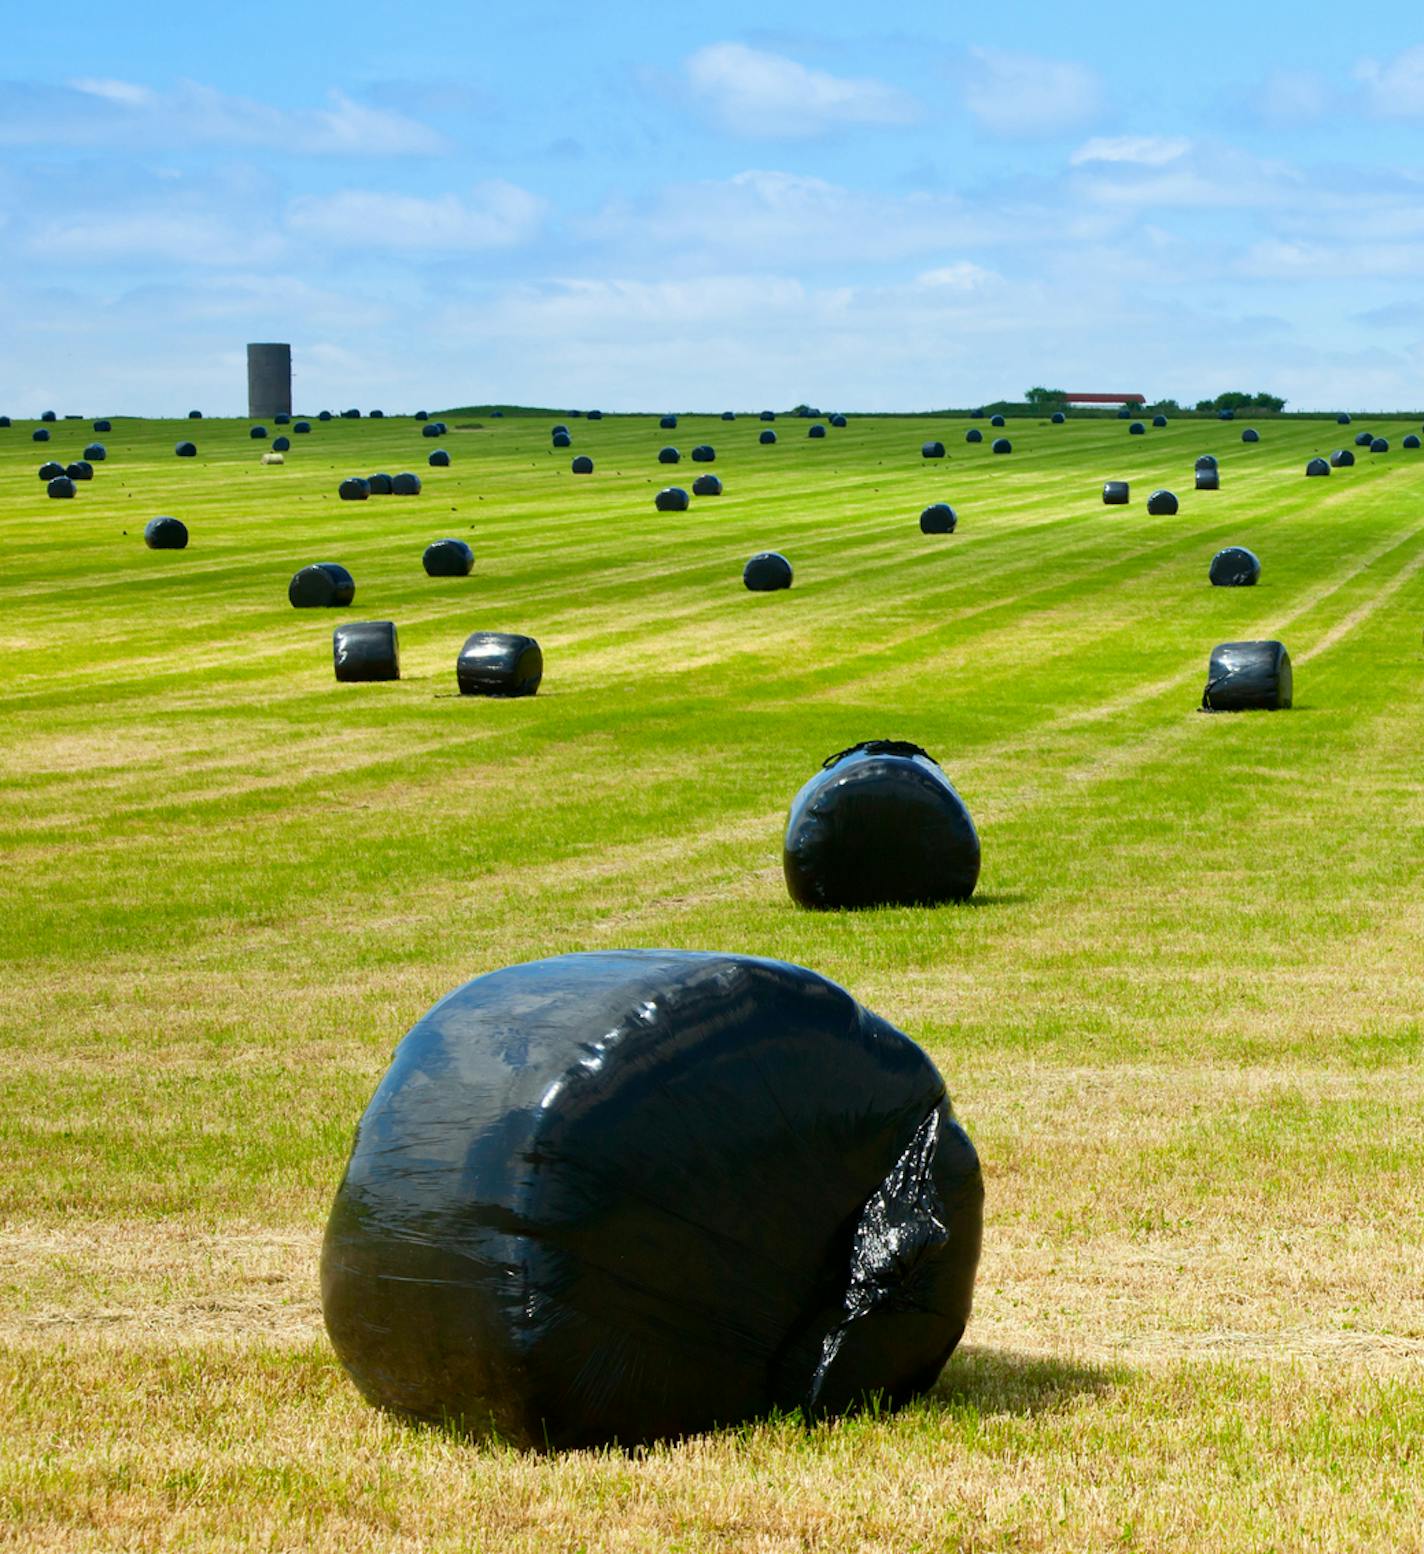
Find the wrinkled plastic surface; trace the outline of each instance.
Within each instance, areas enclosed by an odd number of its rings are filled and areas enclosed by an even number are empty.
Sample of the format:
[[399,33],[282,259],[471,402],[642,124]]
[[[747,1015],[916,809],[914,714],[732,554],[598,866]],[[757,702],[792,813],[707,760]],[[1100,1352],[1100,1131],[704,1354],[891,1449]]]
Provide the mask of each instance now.
[[1147,512],[1152,515],[1169,515],[1177,513],[1179,504],[1176,495],[1171,491],[1159,488],[1150,494],[1147,505]]
[[457,538],[447,538],[431,543],[423,552],[422,563],[426,574],[433,577],[468,576],[472,570],[475,555],[467,542]]
[[1218,469],[1211,467],[1196,470],[1194,478],[1195,482],[1195,488],[1200,491],[1212,491],[1220,489],[1220,477]]
[[1331,454],[1330,462],[1333,467],[1352,467],[1355,463],[1355,455],[1351,449],[1346,448],[1336,450]]
[[430,467],[449,467],[451,461],[448,451],[441,449],[435,449],[429,454],[427,462]]
[[680,451],[676,448],[669,445],[659,450],[658,457],[658,462],[662,464],[676,464],[680,462],[681,456]]
[[340,499],[348,501],[363,501],[368,499],[372,492],[372,486],[368,480],[357,477],[350,477],[341,482],[338,489]]
[[144,542],[149,549],[185,549],[189,542],[189,532],[183,521],[171,516],[157,516],[148,522],[144,531]]
[[950,503],[933,503],[921,512],[919,523],[921,532],[929,534],[954,532],[957,524],[957,516]]
[[715,497],[723,494],[723,487],[720,478],[713,474],[708,473],[700,476],[693,482],[692,493],[697,496],[704,497]]
[[743,580],[747,589],[754,591],[774,591],[791,588],[793,579],[793,570],[787,558],[776,552],[763,552],[751,557],[744,567]]
[[289,602],[293,607],[304,608],[344,607],[354,601],[355,583],[348,570],[340,564],[325,562],[304,566],[293,577],[289,585]]
[[59,499],[72,499],[76,494],[76,485],[73,479],[64,474],[51,479],[47,485],[47,494],[50,498]]
[[1293,677],[1289,654],[1281,642],[1274,639],[1222,643],[1212,651],[1202,706],[1207,711],[1277,710],[1291,708],[1293,693]]
[[669,487],[657,492],[655,499],[655,508],[660,511],[684,511],[689,507],[690,499],[688,492],[682,487]]
[[190,441],[181,441],[175,445],[174,451],[176,456],[181,457],[195,457],[197,453],[196,445]]
[[1259,580],[1261,569],[1259,559],[1249,549],[1234,546],[1225,548],[1213,557],[1209,567],[1209,579],[1212,585],[1226,587],[1255,586]]
[[1145,435],[1146,428],[1143,422],[1133,421],[1128,428],[1129,434],[1134,435]]
[[[1320,457],[1314,457],[1307,463],[1305,474],[1309,477],[1328,477],[1331,472],[1331,463]],[[1353,456],[1350,461],[1353,463]]]
[[1130,486],[1128,481],[1106,481],[1103,486],[1102,497],[1104,505],[1123,505],[1128,503],[1130,495]]
[[770,429],[765,429],[760,432],[758,440],[760,445],[774,445],[777,441],[777,435],[775,431]]
[[1241,434],[1241,440],[1243,443],[1254,444],[1260,441],[1259,434],[1254,428],[1245,428]]
[[588,475],[594,473],[594,464],[592,458],[586,455],[581,455],[574,458],[571,462],[571,473],[578,475]]
[[991,451],[994,454],[1005,455],[1012,453],[1012,444],[1010,440],[1006,438],[999,438],[994,440],[991,446]]
[[715,450],[711,445],[701,444],[693,447],[690,455],[692,462],[703,463],[710,463],[715,461]]
[[543,673],[542,652],[536,640],[526,635],[477,630],[467,638],[457,661],[457,682],[461,694],[500,697],[532,696],[537,692]]
[[922,444],[921,452],[924,459],[940,459],[945,457],[945,447],[943,443],[938,441],[928,441]]
[[497,1431],[516,1446],[561,1449],[674,1438],[779,1411],[841,1412],[872,1393],[897,1406],[933,1383],[967,1324],[980,1246],[983,1188],[979,1162],[930,1059],[912,1041],[817,973],[776,961],[668,949],[566,955],[485,974],[443,999],[406,1035],[364,1115],[329,1218],[320,1266],[324,1315],[338,1358],[368,1401],[413,1416]]
[[410,496],[419,495],[422,489],[422,481],[417,473],[407,471],[399,473],[392,478],[391,485],[391,493],[397,496]]
[[921,905],[969,898],[977,884],[981,863],[981,845],[968,809],[937,763],[919,746],[899,741],[869,741],[832,756],[794,798],[784,838],[783,867],[789,892],[798,905],[819,909],[852,909],[891,904]]
[[336,628],[333,634],[333,650],[335,677],[338,681],[351,683],[399,680],[400,676],[397,628],[391,621],[353,622]]

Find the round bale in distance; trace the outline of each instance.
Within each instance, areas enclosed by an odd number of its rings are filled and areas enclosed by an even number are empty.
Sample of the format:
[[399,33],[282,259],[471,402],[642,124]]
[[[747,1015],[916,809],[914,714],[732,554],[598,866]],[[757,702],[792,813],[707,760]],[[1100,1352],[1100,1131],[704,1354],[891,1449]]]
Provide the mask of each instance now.
[[677,417],[673,415],[665,415],[660,418],[659,423],[660,429],[675,429],[677,425]]
[[777,440],[777,433],[773,430],[769,428],[762,430],[759,434],[758,443],[763,446],[776,444]]
[[83,458],[91,462],[101,462],[107,459],[107,451],[104,445],[96,442],[86,446],[83,451]]
[[81,459],[70,464],[65,468],[64,473],[70,478],[77,481],[91,481],[94,477],[94,471],[92,465],[86,460]]
[[1205,469],[1215,469],[1219,466],[1216,457],[1210,454],[1203,454],[1196,459],[1194,468],[1198,470]]
[[391,495],[393,490],[393,477],[387,472],[377,472],[366,478],[366,484],[371,495]]
[[409,471],[399,473],[393,477],[391,485],[392,494],[398,496],[411,496],[420,495],[422,488],[422,482],[418,474]]
[[1112,480],[1104,483],[1102,494],[1103,505],[1124,505],[1129,502],[1130,494],[1130,487],[1127,481]]
[[335,679],[345,683],[362,683],[400,680],[400,673],[397,629],[392,621],[369,621],[350,623],[336,628],[333,634],[333,652]]
[[294,435],[306,435],[311,433],[311,423],[305,420],[298,420],[292,424],[291,430]]
[[1220,477],[1219,470],[1215,467],[1204,467],[1194,471],[1195,488],[1200,491],[1214,491],[1220,489]]
[[7,415],[0,415],[0,429],[7,429],[11,428],[12,424],[11,418]]
[[57,421],[57,413],[51,409],[41,413],[40,421],[48,423],[53,423]]
[[286,436],[279,436],[272,441],[272,451],[277,452],[284,452],[289,450],[291,446],[290,438]]
[[719,477],[711,473],[704,473],[695,480],[692,487],[692,494],[698,496],[717,497],[723,495],[723,488]]
[[983,439],[983,434],[981,430],[977,428],[969,428],[965,434],[965,443],[974,444],[982,443]]
[[1212,559],[1209,569],[1209,581],[1215,587],[1237,587],[1254,586],[1258,583],[1261,569],[1259,559],[1248,548],[1233,546],[1219,551]]
[[1066,420],[1066,414],[1062,411],[1054,411],[1050,418],[1052,424],[1059,425],[1064,424]]
[[144,540],[147,548],[181,550],[187,547],[189,540],[189,531],[182,521],[172,516],[157,516],[148,522],[144,530]]
[[308,565],[298,570],[291,579],[289,586],[289,603],[296,608],[322,607],[345,607],[353,601],[355,589],[354,581],[349,571],[339,564],[326,562]]
[[[1325,477],[1330,475],[1332,465],[1322,457],[1315,457],[1308,461],[1305,471],[1306,477]],[[1350,461],[1353,462],[1353,455]]]
[[1256,429],[1248,427],[1241,432],[1241,442],[1248,444],[1254,444],[1260,441],[1259,434]]
[[1178,512],[1178,499],[1174,493],[1167,489],[1159,488],[1150,494],[1147,505],[1147,510],[1150,515],[1172,515]]
[[341,482],[338,489],[338,494],[341,500],[348,501],[365,501],[371,496],[371,486],[368,481],[359,477],[349,477]]
[[203,418],[203,411],[196,409],[191,409],[187,414],[187,418],[191,420],[198,420]]
[[38,478],[42,481],[47,482],[66,474],[66,467],[54,460],[44,462],[38,469]]
[[827,433],[826,426],[818,422],[808,428],[808,438],[821,439],[826,437]]
[[1281,710],[1292,707],[1293,681],[1290,657],[1283,644],[1275,639],[1222,643],[1212,650],[1202,705],[1205,711]]
[[430,467],[449,467],[451,461],[449,453],[443,449],[435,449],[429,454],[427,462]]
[[193,442],[184,440],[177,443],[174,449],[175,456],[182,458],[191,458],[197,455],[197,447]]
[[657,457],[660,464],[669,465],[674,465],[680,462],[681,456],[680,452],[676,447],[666,446],[659,450]]
[[760,413],[759,419],[764,422],[773,422],[776,418],[775,411],[765,410]]
[[572,441],[570,433],[563,431],[552,434],[551,443],[554,448],[567,448],[571,446]]
[[1010,440],[1006,438],[996,438],[991,445],[991,450],[992,454],[1005,455],[1012,453],[1012,445]]
[[43,427],[38,427],[32,433],[32,441],[39,443],[44,443],[50,441],[50,434],[49,430]]
[[1342,413],[1337,416],[1337,424],[1342,425],[1347,425],[1351,424],[1351,416],[1347,413]]
[[845,429],[848,423],[846,415],[839,413],[831,415],[828,419],[829,424],[832,428],[841,429]]
[[745,587],[752,591],[774,591],[791,588],[793,579],[792,566],[784,556],[776,552],[763,552],[751,557],[744,566],[743,579]]
[[92,422],[92,430],[97,433],[108,433],[112,431],[112,426],[110,421],[106,419],[99,419]]
[[274,423],[283,426],[290,424],[291,418],[290,414],[283,412],[277,412],[274,416]]
[[429,419],[428,411],[419,408],[414,414],[414,419],[419,422],[423,422]]
[[674,486],[660,490],[655,496],[655,508],[659,511],[686,511],[690,504],[689,493],[683,488]]
[[677,950],[608,950],[528,962],[482,975],[444,998],[407,1033],[364,1115],[328,1220],[321,1260],[322,1314],[339,1361],[367,1401],[397,1413],[490,1432],[517,1448],[545,1451],[674,1440],[775,1413],[834,1414],[874,1397],[897,1407],[932,1385],[968,1322],[981,1239],[982,1169],[933,1063],[913,1041],[819,974],[773,959]]
[[996,414],[990,417],[990,426],[996,428],[1003,428],[1006,424],[1003,414]]
[[733,422],[736,418],[735,413],[729,410],[730,411],[724,411],[721,415],[721,420],[725,422]]
[[1402,440],[1402,447],[1408,449],[1419,449],[1421,446],[1421,440],[1419,434],[1411,433],[1405,436]]
[[1128,430],[1130,435],[1145,435],[1146,428],[1143,422],[1138,421],[1134,421],[1129,425]]
[[249,437],[254,440],[266,439],[269,434],[267,427],[260,425],[253,425],[249,431]]
[[921,453],[923,459],[943,459],[945,455],[945,445],[938,441],[928,441],[922,444]]
[[422,565],[427,575],[433,577],[456,577],[469,575],[473,569],[474,553],[468,543],[457,538],[447,538],[432,543],[426,547],[422,557]]
[[586,419],[590,421],[601,421],[604,417],[604,413],[600,410],[595,409],[588,412]]
[[1334,450],[1330,458],[1330,462],[1333,467],[1352,467],[1356,462],[1354,452],[1348,448]]
[[317,419],[322,422],[330,422],[333,418],[332,413],[328,410],[324,410],[318,414]]
[[875,739],[832,756],[794,798],[784,839],[783,866],[790,895],[801,906],[820,909],[851,909],[887,905],[923,905],[969,898],[980,874],[980,841],[966,806],[937,763],[921,747],[899,741]]
[[1376,437],[1370,442],[1369,451],[1372,454],[1378,454],[1388,452],[1391,447],[1387,439],[1383,437]]
[[1374,439],[1373,434],[1367,431],[1363,431],[1357,433],[1354,439],[1355,446],[1360,447],[1368,448]]
[[710,463],[715,461],[715,449],[710,445],[702,444],[693,447],[690,455],[692,462],[701,463]]
[[73,499],[76,494],[76,485],[73,479],[64,474],[51,479],[47,485],[47,495],[53,499]]
[[1155,428],[1165,428],[1168,424],[1168,419],[1166,415],[1159,413],[1153,417],[1152,424]]
[[919,524],[921,532],[926,534],[951,533],[955,531],[957,524],[957,516],[950,503],[938,502],[925,508],[920,515]]
[[499,697],[534,696],[540,684],[543,670],[542,652],[536,640],[526,635],[477,630],[467,638],[457,661],[457,681],[460,694]]
[[575,456],[571,463],[571,472],[576,475],[591,475],[594,471],[594,463],[590,456],[585,455]]
[[422,437],[434,439],[442,435],[442,428],[441,423],[428,421],[422,425],[421,432]]

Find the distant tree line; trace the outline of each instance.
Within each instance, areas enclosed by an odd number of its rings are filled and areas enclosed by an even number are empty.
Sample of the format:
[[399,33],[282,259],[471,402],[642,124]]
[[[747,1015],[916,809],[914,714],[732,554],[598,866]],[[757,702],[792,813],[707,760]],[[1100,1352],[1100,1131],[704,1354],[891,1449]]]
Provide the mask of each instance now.
[[[1252,394],[1241,391],[1230,391],[1197,402],[1194,408],[1197,412],[1210,413],[1222,410],[1260,410],[1280,412],[1287,402],[1284,398],[1264,392]],[[1066,391],[1035,385],[1025,392],[1024,403],[1029,408],[1040,411],[1066,408]],[[1181,407],[1174,398],[1162,398],[1142,408],[1147,411],[1158,413],[1181,412]]]

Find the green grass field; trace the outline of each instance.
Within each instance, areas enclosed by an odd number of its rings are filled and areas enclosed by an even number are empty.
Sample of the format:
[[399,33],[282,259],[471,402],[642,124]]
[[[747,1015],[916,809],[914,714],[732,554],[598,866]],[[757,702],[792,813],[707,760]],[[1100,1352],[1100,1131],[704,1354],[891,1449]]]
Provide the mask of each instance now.
[[[1401,450],[1404,422],[1378,422],[1393,450],[1316,481],[1302,470],[1363,425],[1267,420],[1253,448],[1233,425],[1188,421],[1136,438],[1115,420],[1011,423],[1012,457],[963,444],[964,423],[866,418],[818,443],[785,416],[769,449],[750,417],[571,421],[574,448],[551,453],[548,418],[451,419],[443,472],[411,420],[324,423],[269,469],[243,422],[114,422],[107,461],[72,503],[47,500],[35,469],[92,441],[88,422],[0,430],[0,752],[5,780],[0,1217],[0,1544],[30,1549],[1329,1550],[1424,1548],[1424,1094],[1420,1011],[1424,1004],[1424,453]],[[985,1249],[970,1332],[931,1396],[902,1414],[806,1427],[787,1419],[636,1453],[529,1457],[391,1421],[362,1404],[325,1344],[315,1281],[319,1237],[355,1123],[402,1033],[442,994],[487,968],[569,950],[648,944],[781,956],[828,974],[931,1051],[986,1165]],[[866,737],[911,738],[936,754],[976,816],[985,868],[970,905],[828,916],[795,910],[781,881],[780,837],[789,798],[827,755]],[[1196,711],[1215,642],[1279,635],[1296,663],[1293,712],[1209,717]],[[455,695],[455,655],[474,628],[529,631],[546,653],[541,694],[509,703]],[[331,627],[373,617],[399,623],[404,678],[396,684],[337,685]],[[713,442],[726,495],[662,515],[653,493],[699,472],[655,463],[662,443]],[[287,579],[312,560],[343,561],[358,583],[350,611],[292,611]],[[338,479],[379,469],[422,473],[422,496],[339,503]],[[1264,563],[1257,589],[1211,589],[1206,566],[1224,544],[1249,545]],[[789,593],[748,594],[740,567],[761,548],[782,549],[797,570]],[[474,545],[470,579],[428,580],[420,552],[445,534]],[[160,512],[189,524],[187,552],[147,552],[141,531]],[[921,536],[919,509],[942,498],[960,512],[955,536]],[[1193,492],[1194,455],[1221,458],[1222,490]],[[1182,496],[1176,518],[1146,516],[1154,485]],[[1133,481],[1131,507],[1101,506],[1107,477]],[[951,457],[919,458],[932,434]]]

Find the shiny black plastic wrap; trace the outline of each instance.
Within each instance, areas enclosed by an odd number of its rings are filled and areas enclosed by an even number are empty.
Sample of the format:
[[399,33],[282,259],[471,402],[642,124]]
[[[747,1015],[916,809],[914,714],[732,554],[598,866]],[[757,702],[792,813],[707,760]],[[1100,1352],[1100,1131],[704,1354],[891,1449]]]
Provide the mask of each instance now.
[[759,419],[764,422],[773,422],[776,418],[776,413],[768,410],[760,411]]
[[660,418],[659,423],[660,429],[675,429],[678,423],[675,415],[666,415]]
[[586,455],[575,456],[571,463],[571,473],[578,475],[589,475],[594,473],[594,464],[592,458]]
[[1179,505],[1176,495],[1169,490],[1160,488],[1153,491],[1149,497],[1147,505],[1147,512],[1151,515],[1171,515],[1177,513]]
[[338,1358],[369,1402],[408,1415],[497,1433],[518,1447],[560,1449],[672,1439],[779,1411],[841,1412],[873,1394],[896,1406],[931,1385],[965,1330],[980,1247],[983,1189],[979,1163],[932,1062],[916,1044],[817,973],[769,959],[669,950],[627,950],[560,956],[485,974],[443,999],[406,1035],[364,1115],[328,1221],[320,1268],[324,1319]]
[[38,478],[44,483],[66,474],[65,466],[56,461],[50,460],[42,464],[38,470]]
[[1241,442],[1249,444],[1254,444],[1260,441],[1259,433],[1253,428],[1245,428],[1241,434]]
[[832,428],[839,429],[843,429],[847,427],[848,423],[847,418],[844,414],[838,413],[831,415],[828,419],[829,424]]
[[743,574],[744,585],[751,591],[774,591],[791,588],[793,579],[793,569],[787,558],[776,552],[765,552],[752,556],[746,563]]
[[1194,468],[1199,471],[1203,469],[1218,469],[1218,462],[1216,457],[1210,454],[1205,454],[1198,457],[1195,462]]
[[289,414],[285,412],[279,412],[274,415],[273,419],[275,425],[286,425],[290,424],[291,418]]
[[1354,437],[1354,442],[1357,447],[1363,447],[1368,448],[1373,440],[1373,434],[1367,431],[1362,431]]
[[47,485],[47,495],[54,499],[73,499],[76,494],[76,483],[66,475],[61,475],[51,479]]
[[158,516],[148,521],[144,531],[144,542],[149,549],[185,549],[189,542],[189,531],[181,520],[171,516]]
[[10,429],[12,425],[11,418],[7,415],[0,415],[0,429]]
[[197,453],[197,446],[189,440],[176,443],[174,451],[176,457],[195,457]]
[[1387,439],[1382,437],[1376,437],[1369,443],[1369,450],[1371,454],[1376,454],[1388,452],[1391,447]]
[[1334,467],[1353,467],[1356,461],[1353,451],[1347,447],[1333,451],[1329,463]]
[[1195,488],[1200,491],[1214,491],[1220,489],[1220,477],[1219,470],[1214,467],[1206,467],[1196,470],[1194,474]]
[[340,482],[337,493],[342,501],[364,501],[368,499],[373,491],[369,480],[358,477],[350,477]]
[[457,661],[457,681],[460,694],[499,697],[521,697],[535,695],[542,680],[543,666],[542,650],[536,640],[526,635],[477,630],[467,638]]
[[77,481],[91,481],[94,477],[94,471],[92,465],[86,460],[81,459],[66,466],[64,473],[70,478]]
[[1167,416],[1163,414],[1158,414],[1153,417],[1152,424],[1155,428],[1164,428],[1169,424]]
[[1259,560],[1252,551],[1243,547],[1232,546],[1219,551],[1212,559],[1209,569],[1209,579],[1212,586],[1231,587],[1255,586],[1259,580],[1261,568]]
[[42,443],[50,441],[50,433],[45,427],[38,427],[32,433],[32,441]]
[[304,420],[298,420],[292,424],[292,433],[299,435],[306,435],[311,433],[311,426],[309,422]]
[[827,435],[827,430],[825,424],[817,423],[811,426],[808,430],[808,437],[814,439],[824,439]]
[[1283,644],[1275,639],[1222,643],[1212,650],[1202,705],[1206,711],[1280,710],[1292,707],[1293,679],[1290,657]]
[[681,456],[680,451],[674,446],[664,446],[658,453],[658,463],[668,465],[674,465],[680,462]]
[[1401,446],[1406,449],[1419,449],[1421,446],[1421,440],[1418,434],[1411,433],[1406,435],[1402,440]]
[[286,436],[279,436],[272,441],[272,451],[279,452],[285,452],[290,450],[291,444],[290,439]]
[[338,681],[351,683],[400,680],[397,628],[390,620],[350,623],[336,628],[333,634],[333,652],[335,676]]
[[1328,477],[1331,472],[1331,463],[1320,457],[1314,457],[1308,463],[1305,470],[1306,477]]
[[768,428],[760,431],[758,440],[760,445],[772,445],[777,443],[777,435],[775,431]]
[[969,428],[965,434],[965,442],[969,444],[978,444],[983,442],[983,434],[981,430],[977,428]]
[[922,444],[921,453],[924,459],[941,459],[945,457],[945,447],[943,443],[938,441],[928,441]]
[[1130,494],[1130,486],[1128,481],[1105,481],[1102,493],[1102,500],[1105,505],[1124,505],[1129,502]]
[[443,428],[441,423],[428,421],[422,425],[421,432],[422,437],[429,438],[437,438],[443,434]]
[[83,458],[92,463],[105,461],[107,457],[107,451],[104,445],[100,443],[93,443],[86,446],[83,451]]
[[723,487],[720,478],[714,474],[704,473],[695,480],[692,487],[692,494],[701,497],[714,497],[723,495]]
[[954,532],[957,525],[957,516],[951,504],[940,502],[926,507],[920,514],[919,526],[922,533],[930,534]]
[[980,841],[966,805],[934,759],[919,746],[899,741],[871,740],[832,756],[793,799],[784,840],[783,867],[790,895],[801,906],[825,910],[862,908],[888,904],[916,905],[968,899],[977,884],[981,863]]
[[321,422],[330,422],[333,418],[333,414],[328,410],[324,410],[318,414],[317,420]]
[[655,508],[660,511],[686,511],[690,504],[690,496],[684,488],[674,487],[663,488],[655,495]]
[[112,426],[110,421],[106,419],[97,419],[92,424],[92,430],[97,433],[108,433],[112,431]]
[[1050,418],[1052,424],[1059,425],[1066,423],[1066,416],[1064,412],[1060,411],[1054,411]]
[[569,448],[572,444],[571,434],[565,430],[560,432],[554,432],[551,437],[551,445],[555,448]]
[[430,543],[423,552],[422,563],[426,574],[431,577],[466,576],[471,573],[474,561],[474,554],[467,542],[457,538],[447,538]]
[[427,462],[429,467],[435,467],[440,468],[449,467],[451,462],[449,452],[443,449],[434,449],[428,456]]
[[1135,421],[1129,425],[1128,430],[1130,435],[1145,435],[1146,428],[1143,422]]
[[996,428],[1001,428],[1006,425],[1005,418],[1002,414],[996,413],[990,417],[990,426]]
[[420,476],[414,472],[406,471],[397,474],[392,478],[391,485],[392,494],[399,496],[412,496],[419,495],[422,489],[422,482]]
[[268,429],[262,425],[253,425],[249,431],[249,438],[255,440],[265,440],[269,435]]
[[1344,425],[1350,425],[1352,418],[1348,413],[1342,413],[1337,416],[1337,424]]
[[293,607],[304,608],[343,607],[353,602],[355,590],[354,581],[349,571],[339,564],[326,562],[309,565],[300,569],[293,577],[289,585],[289,601]]
[[371,495],[391,495],[393,490],[393,477],[387,472],[376,472],[365,478],[365,483]]
[[1012,444],[1010,440],[1006,438],[996,438],[991,445],[991,450],[992,454],[1005,455],[1012,453]]
[[709,463],[714,462],[716,457],[715,450],[711,445],[701,444],[693,447],[690,456],[692,462],[703,463]]

